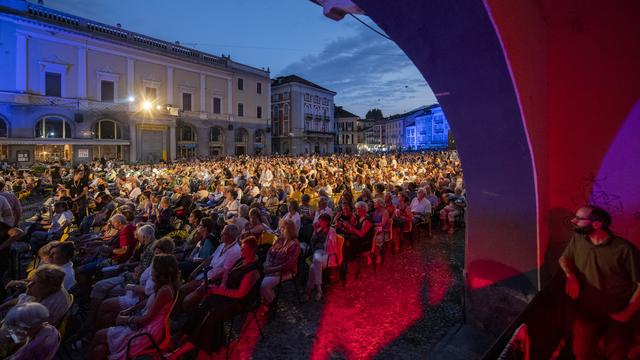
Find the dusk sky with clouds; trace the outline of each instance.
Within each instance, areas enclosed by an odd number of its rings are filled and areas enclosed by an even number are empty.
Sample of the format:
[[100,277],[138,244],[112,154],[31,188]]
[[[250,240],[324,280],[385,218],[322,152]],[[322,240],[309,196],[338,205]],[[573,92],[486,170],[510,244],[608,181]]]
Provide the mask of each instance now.
[[[112,25],[119,23],[126,29],[169,41],[179,40],[183,45],[214,54],[230,54],[233,60],[257,67],[270,67],[272,77],[295,74],[336,92],[335,103],[362,117],[371,108],[378,107],[387,115],[405,112],[423,105],[429,105],[436,102],[433,93],[411,61],[393,41],[386,39],[349,17],[337,22],[323,16],[322,8],[306,0],[89,0],[45,0],[45,6]],[[366,16],[359,15],[362,20],[377,28]]]

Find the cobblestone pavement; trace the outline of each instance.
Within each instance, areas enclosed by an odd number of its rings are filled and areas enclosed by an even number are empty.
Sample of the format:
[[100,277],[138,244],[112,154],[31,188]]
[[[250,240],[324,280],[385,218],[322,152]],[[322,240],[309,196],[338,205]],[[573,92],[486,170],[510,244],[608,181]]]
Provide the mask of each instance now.
[[[261,339],[254,321],[247,320],[246,329],[240,341],[232,343],[235,347],[230,359],[312,359],[316,360],[335,359],[427,359],[430,352],[452,327],[461,323],[463,314],[462,302],[463,290],[462,276],[464,248],[464,230],[458,230],[453,236],[436,232],[433,237],[418,236],[422,239],[411,248],[407,246],[393,259],[389,253],[375,275],[371,266],[364,267],[359,279],[355,281],[355,264],[350,267],[345,288],[339,283],[331,284],[322,302],[312,301],[302,304],[298,302],[291,283],[283,287],[275,317],[259,318],[265,337]],[[73,352],[72,359],[86,359],[85,349]],[[210,359],[225,359],[225,348],[215,355]],[[242,321],[236,318],[235,333],[239,332]],[[196,358],[192,353],[187,359]]]
[[[261,341],[254,322],[248,323],[246,332],[231,356],[236,359],[427,359],[430,349],[454,326],[462,322],[464,230],[459,230],[453,235],[436,233],[431,239],[421,235],[422,240],[412,248],[408,247],[393,259],[389,255],[375,275],[370,266],[363,269],[359,279],[355,281],[355,265],[350,268],[348,281],[345,288],[337,283],[330,286],[323,303],[312,301],[303,305],[297,302],[292,285],[284,287],[275,318],[262,320],[265,338]],[[217,358],[224,358],[223,350]]]

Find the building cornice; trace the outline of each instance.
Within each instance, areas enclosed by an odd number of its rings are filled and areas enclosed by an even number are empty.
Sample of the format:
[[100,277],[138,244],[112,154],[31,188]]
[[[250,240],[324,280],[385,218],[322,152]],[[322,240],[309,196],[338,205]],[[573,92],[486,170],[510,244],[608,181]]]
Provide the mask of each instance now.
[[[149,47],[141,46],[130,41],[123,41],[102,36],[81,29],[77,30],[14,14],[0,13],[0,19],[12,22],[18,25],[47,32],[52,35],[23,29],[16,30],[17,33],[41,39],[65,44],[120,56],[133,58],[139,60],[166,66],[171,66],[182,70],[200,73],[224,79],[232,79],[234,72],[242,72],[260,76],[270,79],[269,72],[234,62],[230,64],[228,59],[223,57],[224,63],[205,61],[205,57],[214,57],[213,55],[207,54],[159,40],[143,35],[116,28],[111,29],[134,35],[141,39],[148,39],[166,45],[168,50],[164,51]],[[98,44],[110,45],[120,49],[120,51],[98,46],[89,45],[83,42],[57,37],[52,34],[52,30],[74,36],[87,37]],[[185,63],[198,65],[225,72],[228,74],[218,74],[183,65],[148,58],[149,53],[158,56]],[[185,49],[199,55],[199,58],[190,57],[183,54]],[[96,25],[109,26],[95,22]],[[131,51],[138,52],[138,54],[131,53]]]

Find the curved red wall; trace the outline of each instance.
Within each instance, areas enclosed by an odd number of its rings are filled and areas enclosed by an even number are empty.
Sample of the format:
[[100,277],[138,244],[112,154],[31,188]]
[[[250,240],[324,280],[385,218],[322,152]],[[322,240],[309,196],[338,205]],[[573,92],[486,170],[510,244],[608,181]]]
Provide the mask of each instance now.
[[[575,209],[586,202],[595,202],[610,210],[614,218],[614,230],[637,244],[640,240],[640,189],[637,185],[640,172],[640,1],[497,0],[398,1],[355,0],[357,4],[407,53],[436,93],[450,93],[438,99],[447,115],[457,140],[468,190],[469,210],[467,245],[465,256],[470,320],[497,332],[514,314],[504,312],[506,308],[526,302],[532,289],[541,287],[545,278],[557,268],[557,258],[570,234],[569,222]],[[503,321],[486,325],[495,314],[502,314]]]

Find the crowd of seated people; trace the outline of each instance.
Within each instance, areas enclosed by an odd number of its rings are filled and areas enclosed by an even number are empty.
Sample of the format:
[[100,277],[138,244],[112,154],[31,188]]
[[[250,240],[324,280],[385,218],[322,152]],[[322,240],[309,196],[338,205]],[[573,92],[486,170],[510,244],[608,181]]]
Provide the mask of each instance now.
[[[151,339],[135,336],[147,331],[158,343],[164,335],[163,327],[169,316],[188,317],[179,330],[185,343],[207,353],[220,349],[221,324],[257,301],[263,314],[273,311],[281,283],[289,281],[305,283],[304,299],[322,300],[327,288],[322,274],[330,268],[346,280],[350,262],[360,259],[379,262],[386,249],[399,249],[402,241],[411,241],[412,231],[424,223],[430,236],[431,220],[439,223],[447,232],[455,229],[465,204],[461,167],[455,151],[407,154],[354,156],[241,157],[154,164],[124,164],[102,160],[72,168],[53,163],[42,175],[32,176],[26,171],[10,170],[12,182],[38,180],[34,188],[47,194],[40,212],[23,221],[20,211],[0,212],[0,251],[3,288],[2,316],[6,322],[27,311],[44,314],[35,304],[42,304],[48,315],[34,318],[28,338],[62,339],[55,330],[74,302],[86,304],[87,314],[81,330],[75,332],[71,346],[96,358],[119,359],[148,347]],[[7,265],[13,255],[18,263],[30,259],[27,275]],[[15,185],[7,181],[0,198],[15,196]],[[0,348],[8,354],[21,352],[20,343]],[[28,245],[27,255],[10,250],[19,243]]]

